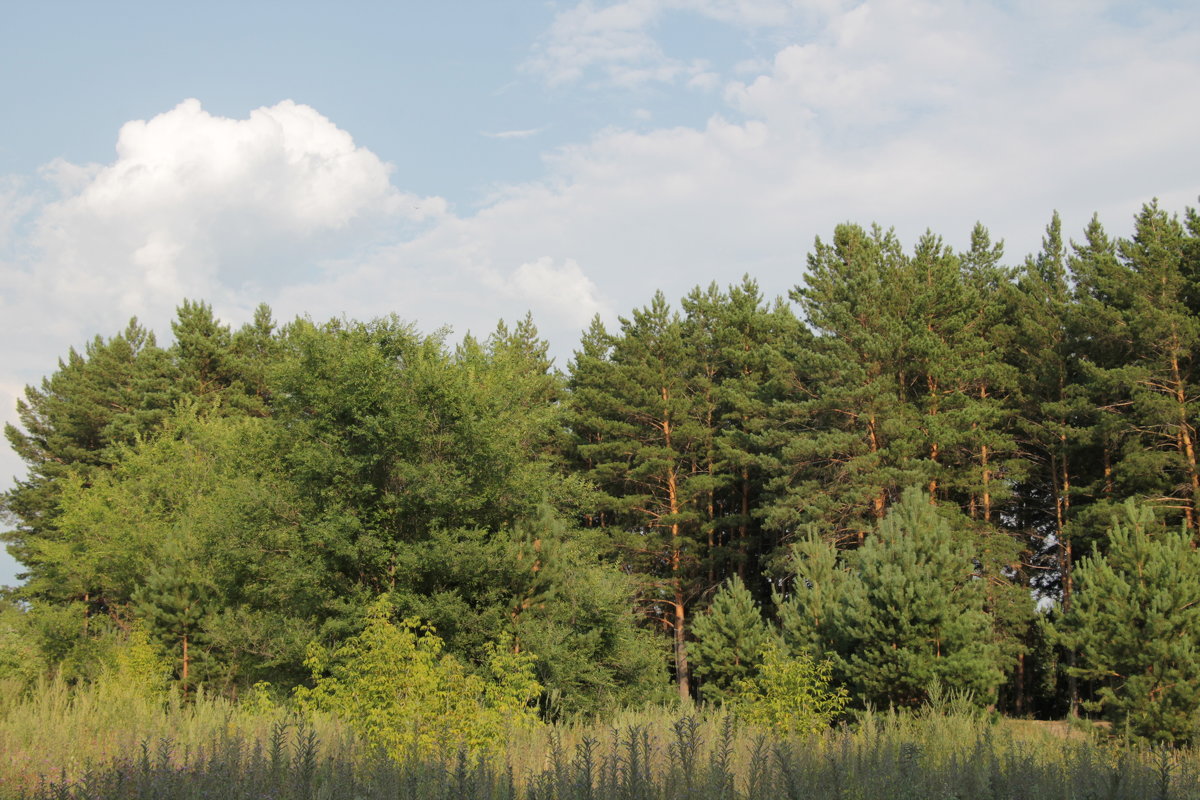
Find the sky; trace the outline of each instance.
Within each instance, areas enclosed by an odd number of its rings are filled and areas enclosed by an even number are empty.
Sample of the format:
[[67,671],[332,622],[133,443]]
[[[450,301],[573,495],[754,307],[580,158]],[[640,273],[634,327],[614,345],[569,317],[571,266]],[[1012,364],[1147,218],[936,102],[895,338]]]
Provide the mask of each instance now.
[[[564,369],[583,329],[595,314],[612,323],[662,290],[673,302],[697,285],[734,283],[750,273],[768,296],[784,295],[801,280],[813,241],[844,221],[893,227],[910,247],[927,228],[961,249],[977,220],[1004,241],[1010,265],[1035,251],[1055,209],[1074,238],[1095,213],[1113,235],[1127,235],[1133,215],[1153,197],[1174,213],[1197,204],[1200,185],[1200,3],[1090,0],[619,0],[615,2],[229,2],[56,2],[11,4],[0,37],[0,417],[14,423],[16,399],[96,335],[112,336],[134,316],[169,342],[169,322],[183,298],[208,301],[222,320],[240,326],[265,301],[279,319],[398,316],[428,330],[483,334],[530,311]],[[7,449],[0,453],[0,489],[25,473],[23,464]],[[0,554],[0,584],[15,584],[20,565]]]

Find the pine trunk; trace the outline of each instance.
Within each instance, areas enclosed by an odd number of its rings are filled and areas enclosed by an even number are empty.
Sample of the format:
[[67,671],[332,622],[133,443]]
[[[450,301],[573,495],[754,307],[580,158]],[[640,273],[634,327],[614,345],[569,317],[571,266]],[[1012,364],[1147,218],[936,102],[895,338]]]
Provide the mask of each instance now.
[[1192,533],[1194,541],[1200,529],[1200,517],[1197,513],[1196,504],[1200,491],[1200,473],[1197,469],[1197,461],[1191,427],[1188,420],[1186,392],[1182,379],[1177,350],[1171,356],[1172,386],[1174,398],[1178,409],[1178,426],[1177,445],[1185,460],[1191,494],[1185,506],[1185,517],[1188,528]]
[[[667,481],[669,513],[673,519],[670,525],[671,545],[671,583],[673,591],[673,637],[677,687],[681,699],[689,699],[690,693],[686,644],[686,624],[685,599],[683,588],[681,531],[677,516],[680,509],[680,504],[676,468],[668,467]],[[672,447],[672,431],[669,413],[664,413],[662,428],[667,451]],[[662,387],[661,394],[665,407],[669,399],[668,388]]]
[[739,578],[745,581],[748,556],[748,523],[750,508],[750,495],[751,489],[748,469],[743,468],[741,476],[741,499],[740,520],[738,528],[738,549],[739,557],[737,570]]
[[[878,520],[882,520],[886,512],[886,490],[881,488],[873,500],[873,510],[874,517]],[[878,452],[880,448],[877,434],[875,417],[872,415],[868,420],[868,432],[870,452],[874,453]],[[862,539],[862,533],[860,530],[860,544]]]
[[189,682],[189,637],[185,633],[182,638],[182,664],[181,679],[184,691],[186,693]]
[[[991,495],[990,491],[991,473],[989,462],[989,447],[985,444],[980,445],[980,458],[982,474],[982,497],[983,517],[985,522],[991,523]],[[984,402],[987,398],[987,386],[980,386],[980,400]]]

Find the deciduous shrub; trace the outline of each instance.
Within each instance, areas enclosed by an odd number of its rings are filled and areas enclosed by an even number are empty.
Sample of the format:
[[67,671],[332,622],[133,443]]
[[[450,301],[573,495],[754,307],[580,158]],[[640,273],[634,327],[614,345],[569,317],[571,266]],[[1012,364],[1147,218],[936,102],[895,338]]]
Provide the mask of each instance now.
[[539,725],[531,704],[541,691],[533,670],[533,656],[494,644],[489,649],[486,678],[467,669],[460,661],[443,652],[443,643],[434,630],[412,617],[394,625],[386,599],[372,605],[365,630],[331,651],[314,644],[305,663],[313,673],[314,688],[299,687],[295,693],[302,707],[333,712],[365,739],[398,758],[462,746],[475,755],[495,748],[511,725]]
[[768,646],[764,651],[761,665],[756,675],[738,682],[732,702],[736,714],[746,722],[770,728],[781,733],[809,734],[822,732],[846,706],[849,696],[846,688],[831,686],[833,664],[828,660],[817,662],[805,652],[789,657],[774,646]]

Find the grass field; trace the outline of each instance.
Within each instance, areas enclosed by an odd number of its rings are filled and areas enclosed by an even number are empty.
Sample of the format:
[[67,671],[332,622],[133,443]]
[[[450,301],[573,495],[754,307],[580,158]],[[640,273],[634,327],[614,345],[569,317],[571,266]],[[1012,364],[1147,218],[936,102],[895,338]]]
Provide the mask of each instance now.
[[206,697],[152,701],[129,687],[108,684],[75,691],[60,683],[47,683],[29,692],[0,686],[0,798],[146,798],[399,798],[589,800],[658,798],[955,799],[979,798],[1180,800],[1200,797],[1200,755],[1191,750],[1152,749],[1124,744],[1087,725],[1052,725],[989,718],[956,701],[943,702],[918,713],[863,713],[821,735],[796,740],[741,726],[717,709],[682,707],[618,711],[612,716],[515,731],[502,750],[478,760],[454,749],[396,760],[377,755],[335,719],[318,715],[302,719],[283,706]]

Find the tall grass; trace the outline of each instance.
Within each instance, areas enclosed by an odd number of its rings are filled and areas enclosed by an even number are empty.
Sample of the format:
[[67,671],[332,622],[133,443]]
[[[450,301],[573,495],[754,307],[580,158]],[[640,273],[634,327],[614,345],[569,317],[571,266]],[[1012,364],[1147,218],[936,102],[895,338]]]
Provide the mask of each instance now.
[[[165,697],[149,694],[136,685],[112,679],[76,688],[56,678],[26,689],[18,681],[0,681],[0,799],[13,787],[28,787],[51,778],[72,780],[89,770],[139,752],[145,742],[158,752],[164,742],[169,743],[173,759],[179,762],[219,741],[268,742],[275,727],[289,718],[287,708],[252,708],[221,697],[202,694],[185,699],[173,691]],[[334,719],[318,716],[307,722],[321,744],[322,756],[334,749],[350,750],[353,739],[347,730]]]
[[586,800],[811,798],[817,800],[1020,798],[1027,800],[1181,800],[1200,797],[1200,760],[1194,750],[1144,749],[1087,735],[1065,738],[986,717],[951,701],[914,713],[870,713],[818,736],[790,740],[741,726],[717,709],[677,708],[620,711],[605,719],[578,720],[532,731],[515,731],[503,752],[478,761],[457,750],[393,760],[372,752],[333,718],[297,718],[286,710],[210,697],[156,701],[126,687],[105,685],[76,690],[52,681],[27,692],[0,686],[0,797],[34,800],[168,798],[400,798]]

